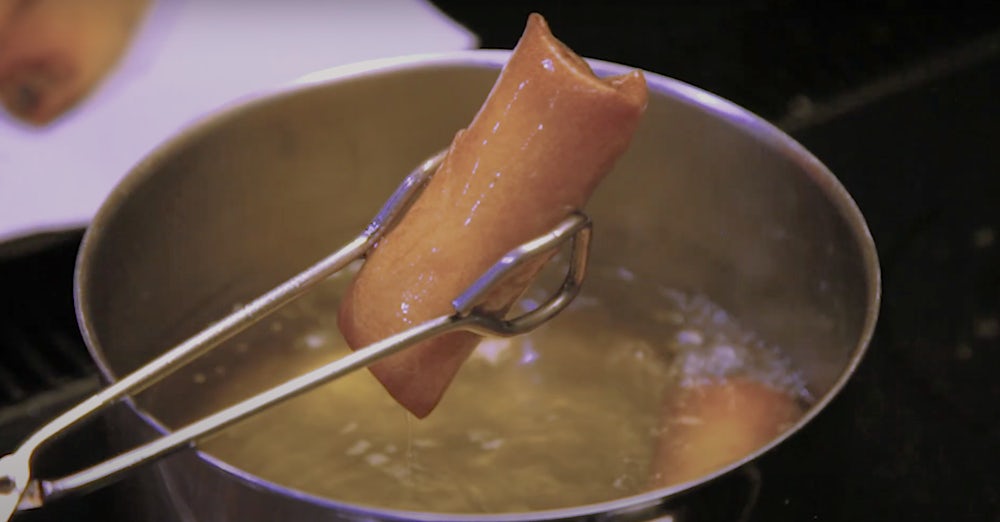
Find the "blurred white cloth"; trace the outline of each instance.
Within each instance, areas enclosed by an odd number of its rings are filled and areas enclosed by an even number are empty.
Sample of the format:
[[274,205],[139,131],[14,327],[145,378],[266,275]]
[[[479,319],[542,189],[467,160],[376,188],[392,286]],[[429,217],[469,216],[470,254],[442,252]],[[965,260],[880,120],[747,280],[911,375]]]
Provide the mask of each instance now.
[[477,46],[476,37],[423,0],[311,0],[247,1],[157,0],[128,54],[113,74],[91,98],[48,128],[34,129],[0,119],[0,242],[34,233],[86,225],[119,179],[151,150],[187,123],[234,99],[262,89],[286,83],[305,74],[330,67],[370,59],[420,53],[468,49]]

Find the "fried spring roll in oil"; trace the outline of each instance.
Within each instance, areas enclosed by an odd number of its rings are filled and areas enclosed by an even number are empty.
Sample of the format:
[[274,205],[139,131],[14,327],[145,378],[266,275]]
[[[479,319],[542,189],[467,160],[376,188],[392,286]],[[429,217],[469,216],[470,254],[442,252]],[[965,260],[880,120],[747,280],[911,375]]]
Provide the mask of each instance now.
[[[340,307],[339,326],[350,346],[359,348],[432,318],[452,312],[450,302],[507,251],[551,229],[574,209],[581,208],[604,175],[626,150],[647,103],[646,79],[639,71],[608,78],[598,78],[581,58],[554,37],[540,15],[532,14],[520,40],[483,106],[467,128],[457,133],[442,164],[419,199],[399,223],[374,249],[347,291]],[[421,419],[432,411],[463,362],[481,339],[472,333],[457,332],[423,342],[372,365],[371,370],[396,400]],[[487,298],[480,308],[503,314],[521,294],[540,267],[540,262]]]
[[731,378],[725,381],[710,383],[668,392],[663,411],[663,429],[654,453],[651,477],[652,487],[663,487],[696,479],[711,471],[741,458],[758,449],[780,434],[801,417],[802,411],[796,399],[788,393],[762,383],[740,378]]
[[29,124],[43,125],[63,114],[94,90],[108,74],[126,50],[151,0],[0,0],[0,101],[13,116]]

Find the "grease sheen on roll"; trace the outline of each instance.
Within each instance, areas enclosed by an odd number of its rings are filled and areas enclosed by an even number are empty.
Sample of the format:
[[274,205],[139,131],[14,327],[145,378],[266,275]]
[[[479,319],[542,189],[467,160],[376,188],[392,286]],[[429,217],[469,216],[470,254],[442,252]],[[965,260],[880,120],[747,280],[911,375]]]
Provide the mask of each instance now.
[[[435,317],[451,313],[451,301],[507,251],[551,229],[575,209],[582,208],[592,192],[626,150],[647,103],[646,83],[641,71],[599,79],[586,63],[551,34],[542,16],[533,13],[520,40],[481,109],[467,128],[457,133],[440,168],[400,223],[374,248],[343,298],[338,325],[351,347],[357,349]],[[481,339],[473,333],[455,332],[420,343],[370,366],[374,374],[397,401],[418,417],[425,417],[436,406],[457,371]],[[541,264],[535,263],[488,297],[480,308],[503,314],[525,289]]]

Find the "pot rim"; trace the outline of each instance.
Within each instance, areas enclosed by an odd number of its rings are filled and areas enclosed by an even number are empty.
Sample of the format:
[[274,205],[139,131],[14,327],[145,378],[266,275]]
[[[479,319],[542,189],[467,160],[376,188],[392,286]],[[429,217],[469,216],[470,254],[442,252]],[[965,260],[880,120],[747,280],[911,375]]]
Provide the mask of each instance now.
[[[536,521],[583,517],[603,513],[635,512],[655,507],[672,497],[714,480],[756,459],[780,444],[807,424],[839,393],[859,365],[874,334],[881,302],[881,272],[873,237],[857,204],[840,182],[824,164],[790,136],[769,122],[730,101],[681,81],[644,70],[649,90],[708,112],[732,125],[740,127],[792,161],[823,190],[851,228],[864,264],[868,281],[867,309],[863,328],[847,364],[829,390],[813,404],[797,422],[765,445],[737,460],[695,480],[616,499],[571,507],[525,512],[489,514],[438,513],[397,510],[344,502],[302,491],[259,477],[200,450],[194,449],[200,460],[252,487],[333,510],[390,519],[451,522]],[[251,107],[303,91],[366,77],[387,75],[403,71],[433,68],[483,68],[499,70],[508,60],[511,50],[478,50],[417,54],[359,62],[313,72],[273,88],[260,90],[232,101],[202,116],[153,149],[120,180],[97,212],[92,223],[107,222],[135,189],[152,176],[161,160],[237,114]],[[117,380],[99,344],[89,318],[90,314],[82,298],[88,285],[89,261],[102,236],[103,228],[90,226],[85,232],[77,258],[74,273],[74,298],[77,320],[89,352],[107,383]],[[636,68],[600,60],[586,59],[598,75],[624,74]],[[150,414],[136,405],[130,396],[122,401],[145,422],[162,435],[170,431]]]

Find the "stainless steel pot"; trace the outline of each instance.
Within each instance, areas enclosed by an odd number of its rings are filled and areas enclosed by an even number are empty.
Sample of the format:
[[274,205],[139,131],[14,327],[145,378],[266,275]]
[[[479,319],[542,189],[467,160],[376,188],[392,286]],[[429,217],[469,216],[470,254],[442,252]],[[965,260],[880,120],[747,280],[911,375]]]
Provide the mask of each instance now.
[[[293,85],[262,94],[213,114],[156,150],[130,173],[104,204],[86,234],[78,261],[76,297],[80,323],[93,356],[111,381],[295,273],[354,236],[408,169],[444,145],[471,119],[509,54],[501,51],[476,51],[381,61],[321,72]],[[162,460],[147,478],[151,488],[165,492],[178,516],[200,520],[340,520],[414,518],[419,519],[534,520],[634,513],[742,466],[785,439],[816,415],[843,386],[864,352],[877,320],[880,284],[876,252],[862,215],[839,182],[819,161],[778,129],[731,103],[680,82],[649,73],[650,105],[632,147],[586,209],[596,223],[593,257],[596,264],[627,260],[628,268],[647,282],[706,293],[763,337],[782,347],[806,378],[815,401],[803,419],[763,448],[694,482],[601,503],[549,511],[469,517],[392,511],[316,497],[261,479],[206,453],[187,452]],[[160,384],[118,414],[121,431],[137,440],[186,418],[204,396],[187,376]],[[267,348],[274,363],[271,380],[305,369],[308,364],[277,347]],[[198,363],[205,373],[222,364],[231,379],[241,372],[232,350],[222,346],[220,355]],[[624,73],[622,65],[593,62],[599,74]]]

